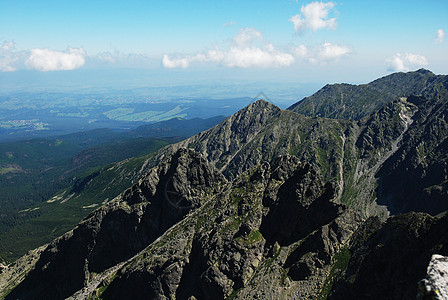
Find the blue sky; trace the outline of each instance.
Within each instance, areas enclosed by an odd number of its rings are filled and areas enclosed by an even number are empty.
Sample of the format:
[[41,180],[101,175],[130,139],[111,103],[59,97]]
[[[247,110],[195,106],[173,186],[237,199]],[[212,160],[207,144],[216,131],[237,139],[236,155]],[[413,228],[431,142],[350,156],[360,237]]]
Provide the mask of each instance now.
[[298,1],[109,1],[72,1],[0,0],[0,68],[3,78],[15,72],[72,72],[76,70],[97,70],[142,69],[158,74],[191,80],[224,79],[284,80],[292,82],[340,82],[363,83],[395,71],[407,71],[425,67],[440,75],[448,73],[448,0],[404,1]]

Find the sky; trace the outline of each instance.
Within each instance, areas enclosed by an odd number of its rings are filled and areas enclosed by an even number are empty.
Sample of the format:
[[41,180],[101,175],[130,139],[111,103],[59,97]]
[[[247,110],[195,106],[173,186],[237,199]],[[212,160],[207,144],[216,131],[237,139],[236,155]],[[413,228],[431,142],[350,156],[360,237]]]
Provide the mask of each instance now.
[[353,0],[331,1],[233,1],[194,1],[92,0],[88,1],[0,0],[0,80],[7,80],[12,86],[23,87],[20,83],[31,74],[35,77],[69,78],[75,72],[85,74],[85,81],[93,79],[101,71],[118,76],[125,69],[127,74],[144,74],[153,84],[173,84],[183,82],[204,82],[215,80],[232,81],[249,80],[300,83],[319,82],[330,83],[338,82],[365,83],[393,72],[426,68],[437,74],[448,74],[448,0],[365,1]]

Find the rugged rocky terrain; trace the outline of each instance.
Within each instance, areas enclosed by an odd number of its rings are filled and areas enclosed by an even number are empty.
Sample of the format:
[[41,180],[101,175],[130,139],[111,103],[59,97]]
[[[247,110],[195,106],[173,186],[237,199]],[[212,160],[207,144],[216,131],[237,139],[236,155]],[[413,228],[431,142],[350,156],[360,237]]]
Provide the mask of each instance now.
[[358,85],[344,84],[339,84],[327,85],[311,96],[307,97],[293,105],[288,109],[308,116],[345,119],[353,119],[358,120],[373,113],[386,104],[391,102],[399,97],[413,95],[422,95],[432,97],[432,93],[437,86],[446,84],[446,79],[441,76],[436,76],[431,72],[425,69],[421,69],[415,72],[403,73],[395,73],[378,79],[367,84]]
[[[138,182],[113,200],[95,211],[71,231],[44,247],[31,253],[4,269],[0,275],[0,288],[7,299],[80,299],[93,298],[116,299],[238,299],[255,298],[280,299],[347,299],[408,299],[417,296],[418,282],[425,277],[428,264],[433,254],[448,255],[447,216],[443,212],[448,209],[447,184],[447,124],[448,78],[425,70],[414,72],[393,74],[362,86],[339,85],[326,87],[286,111],[260,99],[207,131],[161,150],[145,162],[144,167],[147,171]],[[308,112],[310,102],[320,109]]]

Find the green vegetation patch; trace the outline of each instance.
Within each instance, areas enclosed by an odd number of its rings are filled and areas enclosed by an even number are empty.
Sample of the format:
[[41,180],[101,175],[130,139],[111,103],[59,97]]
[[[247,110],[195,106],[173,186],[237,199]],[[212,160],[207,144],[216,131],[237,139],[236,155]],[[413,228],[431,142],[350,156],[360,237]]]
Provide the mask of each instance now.
[[263,237],[259,230],[255,230],[251,232],[250,232],[246,239],[248,243],[252,244],[257,242],[263,239]]
[[118,119],[119,117],[131,114],[134,112],[134,108],[117,108],[103,113],[104,115],[110,119]]
[[316,299],[322,300],[326,300],[331,291],[335,280],[347,269],[349,261],[351,257],[351,252],[346,248],[342,248],[333,258],[334,263],[330,271],[330,273],[326,279],[320,293]]
[[21,167],[17,165],[6,165],[4,166],[0,166],[0,175],[1,175],[9,173],[21,172],[23,171]]
[[61,140],[57,140],[53,145],[56,147],[61,146],[63,143],[63,141]]

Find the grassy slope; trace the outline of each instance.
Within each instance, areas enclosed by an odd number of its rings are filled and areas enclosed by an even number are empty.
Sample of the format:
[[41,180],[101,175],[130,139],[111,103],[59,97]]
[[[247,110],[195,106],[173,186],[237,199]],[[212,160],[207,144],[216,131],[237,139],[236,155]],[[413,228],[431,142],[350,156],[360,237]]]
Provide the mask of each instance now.
[[70,230],[82,219],[99,206],[115,197],[137,180],[140,175],[140,170],[144,162],[149,157],[145,156],[144,157],[128,159],[122,162],[103,167],[93,173],[97,176],[86,182],[79,192],[72,192],[72,187],[65,189],[47,201],[21,212],[20,215],[24,216],[31,215],[26,221],[0,234],[0,256],[8,260],[14,260],[24,254],[29,250],[49,242],[55,238]]

